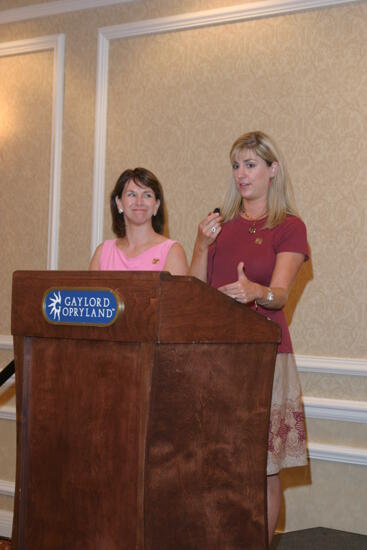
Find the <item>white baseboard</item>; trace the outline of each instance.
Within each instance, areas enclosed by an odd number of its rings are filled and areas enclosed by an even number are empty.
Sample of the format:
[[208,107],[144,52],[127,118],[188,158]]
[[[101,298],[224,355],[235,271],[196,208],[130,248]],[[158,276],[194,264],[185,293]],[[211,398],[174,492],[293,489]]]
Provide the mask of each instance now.
[[[344,422],[367,423],[367,402],[359,401],[303,396],[306,418]],[[298,370],[302,372],[313,372],[327,374],[367,376],[367,360],[363,359],[340,358],[297,355],[296,360]],[[310,442],[308,446],[310,458],[335,462],[342,462],[352,464],[367,465],[367,449],[363,449]],[[16,411],[14,406],[2,406],[0,410],[0,420],[16,421]],[[12,343],[11,336],[0,335],[0,349],[11,349]],[[6,383],[7,387],[14,383],[14,376]],[[0,494],[4,494],[1,489],[0,484]]]
[[[350,422],[366,424],[367,422],[367,403],[365,402],[330,399],[316,398],[304,396],[303,399],[306,419],[310,418],[322,420],[332,420],[342,422]],[[5,420],[16,421],[16,411],[15,407],[9,406],[0,407],[0,420]]]
[[[304,355],[296,354],[295,357],[298,371],[308,373],[331,374],[351,376],[367,376],[367,359],[351,358],[345,358],[322,356]],[[10,335],[4,335],[0,334],[0,349],[9,350],[13,350],[13,337]]]
[[367,423],[367,402],[363,401],[359,401],[336,399],[331,399],[307,396],[303,396],[303,400],[306,418],[309,418],[325,420],[331,420],[343,422]]
[[304,355],[295,355],[296,364],[299,372],[310,373],[329,374],[351,376],[367,376],[367,359],[341,358],[335,357]]
[[309,458],[314,459],[356,465],[367,466],[367,449],[325,444],[309,442],[308,446]]
[[0,536],[2,537],[11,538],[12,532],[13,517],[13,513],[8,511],[0,510]]
[[[308,446],[309,455],[310,459],[366,466],[367,464],[367,449],[362,449],[329,445],[325,445],[317,443],[310,443]],[[10,538],[12,534],[13,513],[0,510],[0,536]],[[15,488],[15,484],[7,481],[0,480],[0,495],[14,496]]]
[[15,491],[15,483],[10,481],[0,479],[0,495],[3,496],[7,496],[14,497]]
[[[363,466],[367,466],[367,449],[355,448],[342,446],[321,444],[309,442],[308,447],[309,459],[318,460]],[[10,538],[12,533],[13,513],[0,510],[0,536]],[[0,480],[0,496],[7,496],[14,497],[15,491],[15,484],[12,482]]]
[[0,333],[0,349],[8,350],[12,350],[13,348],[13,337],[10,335],[1,335]]
[[[13,513],[8,511],[2,510],[0,508],[0,537],[11,538],[12,532],[13,517]],[[0,480],[0,496],[13,497],[14,499],[15,489],[15,483],[4,480]]]
[[[367,423],[367,402],[332,399],[328,399],[303,396],[306,418],[326,420],[331,420],[343,422]],[[16,410],[14,406],[4,406],[0,408],[0,420],[7,420],[16,421]]]
[[16,420],[16,408],[13,406],[4,406],[0,407],[0,420],[9,420],[15,422]]

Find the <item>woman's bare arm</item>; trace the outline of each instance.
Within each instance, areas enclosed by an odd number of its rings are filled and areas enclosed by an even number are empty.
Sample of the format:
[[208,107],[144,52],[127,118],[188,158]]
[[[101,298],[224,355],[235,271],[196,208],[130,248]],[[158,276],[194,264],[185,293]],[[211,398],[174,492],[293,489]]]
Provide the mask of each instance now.
[[169,252],[163,270],[167,271],[173,275],[187,275],[188,271],[188,265],[186,255],[184,250],[181,244],[175,243],[171,248]]
[[[247,303],[255,301],[264,307],[271,309],[281,309],[285,304],[288,298],[289,292],[298,272],[304,261],[304,255],[300,253],[288,252],[282,252],[277,254],[275,266],[269,287],[264,286],[249,280],[245,275],[246,268],[242,261],[238,266],[238,280],[233,283],[223,286],[217,289],[242,303]],[[271,301],[268,300],[269,289],[272,291],[273,297]]]
[[100,270],[100,258],[102,250],[102,244],[100,244],[96,249],[93,255],[89,265],[89,270]]

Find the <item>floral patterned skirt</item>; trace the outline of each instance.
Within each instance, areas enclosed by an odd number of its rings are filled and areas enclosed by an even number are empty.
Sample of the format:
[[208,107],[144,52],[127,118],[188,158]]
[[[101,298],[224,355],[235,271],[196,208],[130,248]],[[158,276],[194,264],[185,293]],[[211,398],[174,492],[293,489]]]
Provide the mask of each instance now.
[[277,354],[274,376],[270,420],[268,446],[267,475],[277,474],[281,469],[286,468],[307,465],[307,459],[305,421],[299,377],[293,355],[286,353]]

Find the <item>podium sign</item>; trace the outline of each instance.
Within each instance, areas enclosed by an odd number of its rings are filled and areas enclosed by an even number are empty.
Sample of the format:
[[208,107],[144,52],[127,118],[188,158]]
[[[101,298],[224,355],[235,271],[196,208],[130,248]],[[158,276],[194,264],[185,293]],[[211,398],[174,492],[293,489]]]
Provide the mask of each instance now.
[[44,296],[42,304],[45,320],[53,324],[93,325],[98,326],[106,326],[115,322],[119,313],[124,310],[124,305],[120,300],[117,294],[109,289],[95,289],[73,288],[69,289],[52,288],[47,290]]

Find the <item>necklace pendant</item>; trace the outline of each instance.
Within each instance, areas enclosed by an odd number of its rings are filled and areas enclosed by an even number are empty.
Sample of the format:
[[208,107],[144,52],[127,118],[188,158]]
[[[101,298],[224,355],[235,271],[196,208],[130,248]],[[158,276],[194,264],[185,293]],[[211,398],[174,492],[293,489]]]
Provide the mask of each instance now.
[[252,226],[250,226],[248,230],[250,234],[255,234],[256,232],[256,226],[254,225]]

